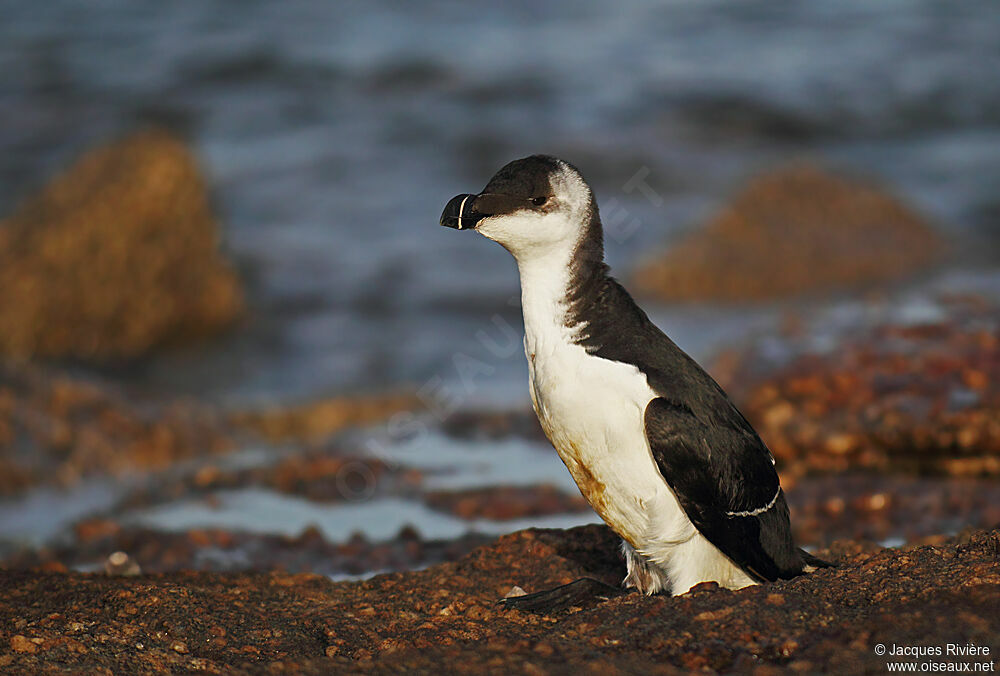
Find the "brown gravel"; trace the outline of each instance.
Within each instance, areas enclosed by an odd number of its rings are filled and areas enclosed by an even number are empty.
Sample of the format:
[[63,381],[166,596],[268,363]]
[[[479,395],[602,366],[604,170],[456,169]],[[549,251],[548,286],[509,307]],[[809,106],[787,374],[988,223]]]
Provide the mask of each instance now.
[[854,288],[897,279],[920,270],[940,259],[947,246],[922,217],[876,185],[831,174],[808,164],[797,164],[754,179],[710,222],[673,246],[668,252],[640,267],[634,278],[639,290],[667,301],[717,300],[728,301],[758,300]]
[[771,449],[784,472],[791,475],[865,468],[872,470],[962,476],[1000,476],[1000,308],[961,302],[950,308],[950,315],[939,323],[910,326],[882,326],[844,338],[833,351],[823,354],[803,353],[784,366],[762,372],[759,365],[768,361],[756,346],[720,359],[714,372]]
[[101,362],[135,358],[163,345],[189,342],[209,336],[232,324],[243,311],[241,284],[231,266],[219,253],[219,228],[209,207],[206,183],[193,156],[183,144],[162,131],[143,132],[92,151],[21,206],[0,227],[0,352],[20,356],[64,357]]
[[909,543],[941,543],[945,538],[942,533],[956,533],[966,528],[991,528],[1000,526],[1000,483],[992,479],[897,476],[854,473],[847,475],[830,474],[783,482],[790,508],[793,534],[800,545],[825,546],[838,539],[893,540]]
[[612,582],[624,573],[615,553],[616,540],[605,527],[594,526],[564,531],[523,531],[476,550],[463,559],[418,572],[384,575],[359,583],[337,583],[310,575],[181,573],[133,577],[33,572],[0,572],[0,667],[12,673],[80,672],[103,674],[148,671],[228,673],[483,673],[685,673],[692,670],[745,673],[884,672],[885,660],[874,653],[875,644],[928,645],[970,642],[996,650],[1000,643],[1000,531],[982,531],[945,545],[886,550],[847,542],[821,553],[839,562],[839,567],[789,581],[732,592],[706,584],[681,597],[642,598],[634,594],[548,617],[499,610],[494,602],[516,584],[532,592],[588,574]]

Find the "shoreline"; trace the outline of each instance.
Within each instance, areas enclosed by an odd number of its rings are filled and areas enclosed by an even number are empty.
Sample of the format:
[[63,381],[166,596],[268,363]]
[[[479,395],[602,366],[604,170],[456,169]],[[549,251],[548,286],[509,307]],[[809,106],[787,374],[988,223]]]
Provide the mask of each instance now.
[[[1000,640],[1000,530],[980,530],[949,539],[945,544],[890,549],[844,540],[819,553],[839,566],[794,579],[732,592],[706,583],[679,597],[629,595],[547,616],[498,609],[495,602],[516,584],[532,592],[586,576],[616,583],[623,570],[612,532],[600,525],[566,530],[524,530],[505,536],[455,561],[412,572],[387,574],[356,582],[334,582],[316,575],[183,572],[133,577],[33,571],[0,571],[0,667],[27,673],[203,670],[209,673],[357,673],[369,670],[438,673],[443,665],[457,673],[497,672],[562,673],[573,668],[619,672],[671,673],[694,670],[757,673],[881,670],[886,666],[875,645],[997,645]],[[941,617],[960,617],[962,622],[942,628]],[[940,659],[969,660],[970,656],[946,656]]]

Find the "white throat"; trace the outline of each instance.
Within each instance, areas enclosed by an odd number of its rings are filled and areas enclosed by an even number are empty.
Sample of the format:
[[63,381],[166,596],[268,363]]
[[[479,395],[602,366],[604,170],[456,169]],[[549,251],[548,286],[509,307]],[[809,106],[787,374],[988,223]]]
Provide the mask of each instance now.
[[542,255],[536,255],[517,261],[520,276],[522,308],[525,328],[525,349],[529,356],[537,352],[546,352],[573,342],[575,329],[567,325],[568,308],[567,297],[571,281],[571,267],[574,248],[554,248]]

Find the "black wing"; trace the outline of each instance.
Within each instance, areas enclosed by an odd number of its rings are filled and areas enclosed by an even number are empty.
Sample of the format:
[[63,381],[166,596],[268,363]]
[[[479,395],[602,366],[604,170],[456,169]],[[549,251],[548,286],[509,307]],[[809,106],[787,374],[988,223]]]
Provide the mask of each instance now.
[[750,575],[761,581],[792,577],[802,572],[804,561],[791,536],[787,505],[768,449],[733,407],[733,416],[723,424],[717,419],[706,424],[684,403],[661,397],[652,400],[645,410],[645,430],[655,462],[688,517],[701,534]]
[[594,356],[633,365],[644,374],[656,395],[645,410],[645,429],[655,462],[693,524],[713,544],[749,574],[762,581],[791,577],[802,572],[807,562],[811,567],[829,565],[794,547],[790,531],[788,511],[768,449],[712,377],[655,326],[621,286],[607,274],[607,267],[601,262],[599,225],[589,231],[591,240],[576,258],[568,324],[582,325],[576,341]]

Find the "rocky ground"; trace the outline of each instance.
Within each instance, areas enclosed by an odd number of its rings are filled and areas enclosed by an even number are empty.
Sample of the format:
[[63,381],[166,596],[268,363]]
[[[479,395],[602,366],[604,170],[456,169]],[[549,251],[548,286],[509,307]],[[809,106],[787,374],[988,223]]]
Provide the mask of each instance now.
[[[531,411],[459,411],[432,424],[430,455],[461,449],[436,465],[416,450],[401,459],[372,452],[352,431],[404,415],[416,418],[426,403],[406,392],[328,398],[251,410],[230,410],[201,401],[145,400],[114,381],[113,370],[81,377],[55,364],[23,361],[41,356],[119,367],[173,345],[200,340],[233,326],[246,308],[241,283],[222,251],[204,180],[191,153],[167,134],[149,131],[91,152],[0,224],[0,418],[0,673],[124,673],[139,672],[279,673],[386,672],[609,673],[886,671],[875,646],[969,644],[1000,648],[1000,307],[986,297],[923,298],[937,318],[844,328],[790,316],[781,335],[741,343],[710,368],[773,450],[789,502],[795,539],[839,565],[799,579],[731,593],[706,584],[679,598],[623,596],[543,616],[502,610],[495,602],[518,587],[531,592],[589,576],[615,585],[624,575],[614,536],[604,527],[522,531],[497,538],[515,520],[592,516],[580,496],[531,464],[549,450]],[[868,287],[922,271],[942,259],[943,241],[920,216],[876,186],[801,165],[753,181],[716,219],[636,274],[639,286],[666,299],[741,301]],[[135,517],[165,507],[225,512],[225,495],[244,491],[314,520],[253,530],[266,507],[248,507],[241,527],[185,527]],[[343,513],[380,503],[397,506],[356,523],[402,516],[374,540],[323,520],[354,524]],[[79,487],[109,490],[108,500],[57,518],[46,512]],[[500,446],[538,474],[495,480]],[[411,511],[449,535],[426,536],[411,525]],[[62,529],[35,539],[30,529],[51,517]],[[485,482],[457,458],[492,471]]]
[[[855,469],[958,476],[1000,476],[1000,309],[980,297],[957,297],[943,300],[940,319],[907,325],[883,324],[838,337],[835,349],[816,349],[807,330],[799,334],[794,328],[784,339],[769,338],[766,345],[758,344],[720,359],[713,370],[764,439],[787,475]],[[767,355],[776,352],[789,356],[781,364],[774,364]]]
[[443,664],[454,673],[681,673],[693,670],[744,673],[884,672],[887,658],[876,655],[877,644],[939,646],[951,643],[1000,648],[1000,530],[966,533],[943,544],[889,550],[858,542],[842,542],[821,553],[839,565],[797,579],[731,592],[707,583],[680,597],[626,595],[543,616],[502,609],[495,603],[517,585],[532,592],[588,576],[613,583],[623,575],[613,536],[605,527],[593,526],[563,531],[522,530],[455,561],[416,572],[382,575],[366,581],[336,583],[315,575],[180,573],[131,577],[26,571],[0,574],[0,665],[14,673],[88,672],[106,674],[147,671],[230,673],[358,673],[370,671],[440,673]]
[[[37,486],[71,486],[91,476],[130,476],[134,486],[110,510],[74,522],[71,539],[8,552],[0,562],[0,668],[15,673],[160,671],[226,673],[291,673],[440,671],[557,673],[575,669],[610,672],[884,672],[885,660],[874,653],[876,645],[974,644],[999,649],[1000,553],[1000,486],[997,482],[997,311],[985,302],[954,298],[939,322],[874,327],[839,338],[833,351],[812,352],[807,330],[787,330],[779,364],[757,343],[720,359],[713,368],[774,450],[789,501],[795,538],[840,565],[797,580],[736,592],[705,586],[679,598],[626,596],[547,616],[500,610],[495,602],[517,586],[532,592],[588,575],[613,585],[624,575],[613,536],[603,527],[521,532],[502,537],[471,533],[458,539],[434,540],[406,527],[387,540],[329,539],[317,527],[286,536],[206,528],[166,532],[128,522],[130,512],[189,498],[211,503],[219,490],[253,488],[334,506],[359,492],[343,486],[346,477],[377,478],[375,497],[404,496],[437,512],[468,520],[534,518],[583,509],[580,498],[548,485],[429,489],[422,471],[366,455],[338,434],[353,425],[373,423],[415,404],[409,395],[333,399],[258,411],[223,411],[183,402],[158,407],[142,405],[108,384],[81,381],[44,368],[7,364],[0,372],[0,432],[6,471],[0,489],[13,499]],[[445,422],[441,432],[459,443],[512,438],[539,439],[537,424],[528,412],[464,412]],[[249,438],[273,453],[267,463],[244,465],[225,462]],[[360,581],[334,579],[426,567]]]

